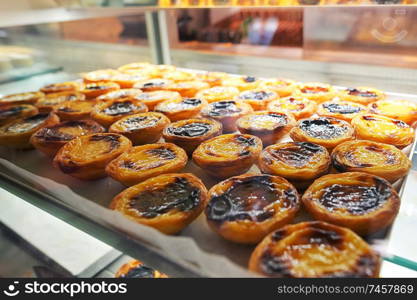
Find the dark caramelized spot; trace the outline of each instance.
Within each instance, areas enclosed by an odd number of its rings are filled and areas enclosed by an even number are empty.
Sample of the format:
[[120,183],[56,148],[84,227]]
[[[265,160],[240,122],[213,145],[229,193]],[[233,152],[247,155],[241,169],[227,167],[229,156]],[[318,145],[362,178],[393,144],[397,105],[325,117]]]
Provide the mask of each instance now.
[[248,83],[251,83],[256,81],[256,77],[250,76],[246,76],[248,77],[243,78],[244,81]]
[[0,118],[5,118],[19,115],[22,111],[26,110],[27,108],[23,106],[11,106],[13,107],[9,107],[0,109]]
[[106,89],[109,87],[106,85],[87,85],[86,88],[88,90],[101,90]]
[[202,102],[202,100],[197,98],[187,98],[183,99],[182,103],[186,104],[188,106],[197,106],[201,104]]
[[132,268],[125,274],[123,274],[119,277],[122,278],[154,278],[154,270],[150,268],[143,265],[141,265],[134,268]]
[[329,211],[346,211],[353,215],[361,215],[366,214],[375,210],[386,203],[389,198],[391,197],[392,193],[390,186],[380,179],[375,179],[375,184],[371,186],[362,185],[348,185],[334,184],[325,188],[323,193],[317,201]]
[[233,114],[241,112],[241,109],[237,106],[235,101],[220,101],[212,104],[211,103],[211,108],[209,114],[211,116],[221,116]]
[[200,122],[196,122],[192,123],[189,123],[182,126],[172,126],[167,129],[168,133],[174,135],[178,136],[191,137],[203,136],[211,130],[212,126],[211,124]]
[[[386,157],[385,163],[390,165],[395,164],[399,162],[397,156],[392,152],[387,149],[384,149],[375,145],[369,145],[371,146],[367,146],[364,148],[368,151],[380,153],[382,155]],[[375,164],[364,162],[359,161],[356,157],[354,149],[346,152],[345,156],[347,161],[351,162],[355,167],[360,167],[364,168],[369,167],[373,167],[374,165]],[[346,169],[335,160],[334,161],[334,165],[336,169]]]
[[349,114],[357,113],[361,111],[361,108],[356,106],[352,106],[347,104],[331,103],[326,103],[322,105],[325,109],[332,113]]
[[287,233],[285,229],[280,229],[278,230],[277,230],[271,234],[271,237],[272,241],[276,242],[282,239]]
[[220,195],[212,197],[206,209],[208,219],[214,221],[219,222],[243,220],[250,220],[256,222],[261,222],[273,216],[275,212],[273,208],[266,209],[266,207],[275,202],[282,201],[282,208],[286,209],[294,205],[297,198],[295,192],[293,193],[295,197],[284,198],[281,191],[276,189],[274,184],[269,176],[254,176],[241,179],[235,179],[229,188]]
[[129,118],[124,121],[123,120],[123,125],[129,130],[136,130],[154,126],[157,122],[158,122],[159,118],[150,117],[146,116],[139,116],[135,117]]
[[57,110],[59,111],[62,112],[71,113],[80,111],[78,110],[74,110],[73,108],[65,106],[66,107],[61,107]]
[[139,107],[134,104],[130,101],[122,101],[120,102],[115,102],[103,110],[102,111],[105,115],[115,116],[128,114],[138,109]]
[[393,123],[397,126],[401,128],[408,128],[409,126],[404,122],[400,120],[392,120]]
[[249,99],[260,100],[265,100],[273,96],[273,93],[264,91],[251,91],[244,93],[239,96],[240,99],[245,99],[243,100]]
[[150,188],[137,195],[129,201],[129,206],[134,209],[143,217],[152,218],[175,209],[181,211],[190,211],[199,205],[200,201],[200,195],[201,193],[199,188],[193,185],[186,179],[182,177],[178,177],[172,182],[159,189],[154,190]]
[[79,127],[83,128],[87,132],[104,132],[104,128],[96,124],[92,124],[82,121],[75,120],[73,121],[69,121],[61,123],[52,127],[47,127],[42,129],[36,133],[36,137],[42,139],[46,141],[69,141],[75,138],[76,136],[63,132],[59,129],[63,128],[74,127]]
[[50,115],[49,113],[42,113],[38,114],[24,119],[12,124],[8,127],[7,127],[6,131],[10,132],[19,133],[27,132],[34,129],[35,128],[40,125],[47,120]]
[[255,146],[256,145],[255,138],[251,137],[241,136],[243,135],[237,135],[236,137],[235,135],[235,140],[238,144],[249,147],[251,146]]
[[316,119],[310,119],[302,120],[299,127],[310,136],[315,138],[322,139],[330,139],[339,137],[344,135],[348,131],[348,127],[343,125],[342,121],[334,120],[330,120],[326,118],[318,118]]
[[351,89],[347,89],[349,95],[364,97],[370,97],[368,98],[377,97],[376,93],[369,91],[365,91],[354,88],[349,88]]
[[144,88],[157,87],[161,87],[167,84],[165,83],[167,82],[160,80],[162,81],[155,81],[147,82],[142,85]]
[[94,142],[99,141],[104,141],[110,144],[110,150],[111,150],[118,147],[120,144],[120,136],[111,134],[106,134],[108,135],[94,135],[90,137],[90,141]]
[[362,117],[364,120],[369,121],[377,121],[377,119],[372,116],[368,116],[366,115]]
[[147,154],[158,157],[158,158],[166,160],[171,160],[176,158],[176,156],[175,152],[170,149],[164,147],[160,147],[160,148],[151,149],[146,151]]
[[290,272],[291,266],[289,260],[288,260],[281,256],[278,256],[274,255],[268,251],[261,256],[260,261],[260,267],[262,272],[267,275],[273,276],[292,277],[291,270]]
[[284,147],[276,149],[277,148],[273,148],[269,153],[273,158],[287,165],[298,167],[303,167],[310,163],[313,158],[319,153],[323,153],[325,152],[324,148],[318,145],[312,143],[306,142],[299,142],[290,145],[284,148]]

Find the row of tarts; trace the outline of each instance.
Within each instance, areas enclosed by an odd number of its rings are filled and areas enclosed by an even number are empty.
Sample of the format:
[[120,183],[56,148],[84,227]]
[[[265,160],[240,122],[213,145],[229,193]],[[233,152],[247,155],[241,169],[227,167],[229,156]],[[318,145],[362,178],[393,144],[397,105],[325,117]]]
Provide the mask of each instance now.
[[[114,70],[99,70],[84,74],[81,80],[51,84],[35,92],[8,95],[0,99],[0,145],[15,148],[36,148],[53,159],[53,164],[63,172],[81,180],[90,180],[109,176],[129,187],[114,198],[109,207],[137,222],[150,226],[168,234],[178,233],[204,211],[209,226],[224,238],[236,243],[257,244],[249,263],[249,269],[266,276],[312,277],[329,276],[350,276],[373,277],[379,275],[380,257],[359,235],[368,235],[384,229],[392,223],[398,212],[401,200],[391,184],[407,174],[411,163],[401,150],[412,143],[414,136],[413,124],[417,119],[417,104],[402,100],[386,100],[383,92],[370,88],[338,89],[323,83],[299,83],[283,79],[259,79],[249,76],[234,76],[219,72],[193,73],[177,69],[173,66],[133,63]],[[189,173],[179,173],[190,158],[211,176],[222,179],[208,191],[200,179]],[[291,224],[302,205],[317,221]],[[244,174],[255,164],[261,169],[261,174]],[[282,142],[289,133],[292,141]],[[158,142],[162,136],[166,142]]]

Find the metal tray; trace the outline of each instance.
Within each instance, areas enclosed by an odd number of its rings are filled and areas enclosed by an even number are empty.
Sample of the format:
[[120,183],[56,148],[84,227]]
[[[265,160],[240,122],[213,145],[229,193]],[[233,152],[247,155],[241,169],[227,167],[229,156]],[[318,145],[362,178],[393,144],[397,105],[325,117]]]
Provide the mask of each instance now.
[[[52,167],[50,160],[35,150],[20,151],[3,148],[0,152],[0,186],[7,190],[81,229],[121,251],[173,276],[235,277],[256,276],[245,271],[249,256],[254,247],[234,244],[224,240],[208,228],[203,214],[177,236],[168,236],[160,233],[152,228],[135,223],[117,212],[109,210],[107,206],[113,197],[125,188],[123,186],[109,178],[94,181],[83,182],[61,173]],[[399,215],[391,229],[370,237],[370,241],[377,239],[382,242],[386,260],[417,270],[417,242],[410,238],[416,224],[417,204],[415,192],[417,181],[417,167],[416,140],[410,148],[410,157],[413,161],[413,168],[400,186],[401,190],[402,203]],[[209,177],[190,161],[183,171],[193,173],[202,179],[208,188],[219,181]],[[417,101],[417,96],[404,94],[388,93],[388,98]],[[296,221],[310,219],[305,212],[300,212]],[[255,173],[260,171],[254,166],[250,171]]]

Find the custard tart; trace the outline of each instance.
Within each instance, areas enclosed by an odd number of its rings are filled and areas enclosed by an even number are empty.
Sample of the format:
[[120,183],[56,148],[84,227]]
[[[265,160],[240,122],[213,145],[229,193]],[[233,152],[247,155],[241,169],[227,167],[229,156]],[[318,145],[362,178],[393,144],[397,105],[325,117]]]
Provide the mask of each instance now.
[[91,99],[96,98],[104,94],[120,89],[119,85],[113,82],[104,82],[100,81],[98,82],[88,83],[84,85],[83,89],[79,91],[85,95],[87,99]]
[[333,167],[340,172],[364,172],[381,177],[391,182],[394,182],[407,174],[411,166],[411,163],[408,157],[400,150],[394,146],[386,144],[371,141],[359,140],[348,141],[341,144],[334,148],[331,155]]
[[0,127],[0,145],[10,147],[10,148],[27,149],[34,148],[29,141],[32,134],[38,130],[43,127],[58,124],[59,120],[58,116],[53,113],[40,113],[35,115],[31,116],[25,118],[17,119],[4,125]]
[[166,72],[163,76],[164,79],[170,80],[175,82],[186,81],[192,81],[196,79],[196,74],[180,70],[175,70],[171,72]]
[[198,92],[202,90],[210,88],[209,84],[203,81],[182,81],[180,82],[175,82],[168,86],[167,87],[166,89],[177,92],[183,97],[194,97]]
[[174,82],[172,81],[167,79],[157,78],[153,78],[155,79],[150,79],[137,82],[133,85],[133,88],[139,89],[145,92],[150,92],[155,91],[164,90]]
[[110,208],[120,212],[128,218],[140,224],[152,227],[166,234],[176,234],[198,217],[204,209],[208,200],[207,190],[201,180],[192,174],[187,173],[179,174],[174,173],[160,175],[128,188],[115,197],[111,203]]
[[83,88],[83,84],[81,82],[75,81],[70,81],[66,82],[63,82],[51,84],[45,86],[40,89],[40,91],[46,94],[52,93],[71,92],[76,92]]
[[133,260],[121,266],[115,275],[115,278],[166,278],[169,277],[165,274],[153,269],[146,266],[141,262],[137,260]]
[[137,82],[146,80],[150,79],[146,76],[137,74],[127,74],[121,73],[115,75],[111,77],[111,82],[113,82],[117,84],[123,89],[128,89],[133,87]]
[[53,110],[55,106],[62,103],[66,101],[74,101],[78,100],[80,101],[85,100],[85,95],[79,92],[62,92],[58,93],[51,93],[47,94],[42,98],[37,101],[36,106],[40,112],[49,112]]
[[295,91],[297,87],[295,81],[287,79],[263,79],[260,84],[260,88],[271,90],[275,92],[281,97],[287,97],[293,94]]
[[110,126],[109,131],[110,132],[121,134],[127,137],[131,140],[134,145],[140,145],[157,142],[161,138],[162,132],[166,126],[171,122],[165,115],[155,112],[145,112],[124,117],[114,123]]
[[207,82],[211,87],[220,86],[222,82],[223,79],[230,77],[230,75],[226,73],[222,72],[204,72],[206,73],[202,73],[195,75],[197,76],[197,80],[199,80]]
[[282,176],[294,184],[298,188],[303,189],[309,185],[313,180],[327,173],[331,162],[329,153],[325,147],[315,144],[307,142],[286,142],[272,145],[264,149],[260,155],[258,165],[261,171],[268,174]]
[[230,77],[223,79],[221,83],[222,86],[232,86],[237,88],[241,91],[256,89],[259,85],[261,81],[255,77],[251,76],[230,76]]
[[230,87],[232,86],[227,87],[221,86],[216,86],[208,89],[203,90],[199,91],[196,95],[196,98],[204,99],[205,100],[209,103],[218,101],[234,99],[239,94],[239,90],[235,87]]
[[207,105],[207,102],[204,100],[196,98],[183,98],[181,99],[175,99],[169,100],[162,102],[155,107],[155,112],[160,112],[164,114],[173,122],[177,121],[196,117],[200,112],[203,107]]
[[303,205],[310,214],[316,219],[349,228],[361,235],[371,234],[387,227],[393,222],[399,210],[400,204],[400,199],[395,189],[391,186],[389,182],[380,177],[360,172],[347,172],[342,175],[338,174],[331,174],[323,176],[315,180],[313,184],[307,189],[302,198]]
[[85,73],[82,76],[85,83],[93,83],[98,82],[111,81],[111,78],[117,74],[119,74],[120,73],[116,70],[110,69],[100,69],[102,70],[97,70]]
[[91,112],[91,118],[102,125],[108,127],[115,122],[128,115],[131,115],[148,111],[147,106],[140,101],[130,98],[123,98],[121,99],[111,100],[98,102],[94,107]]
[[376,101],[377,101],[381,100],[385,98],[385,94],[381,91],[373,88],[363,87],[360,87],[356,88],[348,88],[343,90],[338,93],[339,98],[344,101],[346,101],[355,102],[363,105],[367,105]]
[[173,144],[169,143],[158,143],[134,147],[109,163],[106,168],[106,171],[109,176],[127,186],[131,186],[155,176],[163,174],[177,172],[184,168],[187,163],[188,158],[184,150]]
[[337,146],[339,144],[346,141],[354,139],[354,130],[348,122],[339,119],[328,117],[315,117],[317,118],[312,118],[300,120],[294,128],[290,132],[290,137],[297,142],[309,142],[321,145],[330,150]]
[[105,168],[108,163],[123,153],[127,152],[131,148],[132,144],[130,140],[124,136],[112,133],[97,133],[95,134],[87,135],[78,137],[66,143],[57,153],[53,161],[54,166],[59,169],[64,173],[79,179],[86,180],[92,180],[102,178],[106,176]]
[[0,100],[0,106],[14,104],[34,104],[45,95],[41,92],[26,92],[24,93],[11,94],[1,97]]
[[223,127],[223,133],[228,133],[237,131],[236,121],[241,117],[254,111],[253,110],[252,107],[248,104],[234,100],[224,100],[222,101],[213,102],[204,107],[201,112],[201,115],[206,118],[211,118],[216,120],[222,123]]
[[268,103],[267,108],[268,111],[279,112],[291,113],[294,117],[297,120],[309,117],[315,113],[317,109],[317,104],[313,101],[303,97],[297,96],[292,96],[284,98],[278,99]]
[[332,100],[336,95],[336,91],[335,90],[332,86],[328,84],[312,82],[313,83],[309,83],[299,84],[297,89],[296,94],[316,102],[316,103],[320,103]]
[[400,120],[410,125],[417,121],[417,103],[405,100],[382,100],[369,104],[370,113],[382,115],[396,119]]
[[358,103],[345,101],[330,101],[322,103],[318,106],[317,115],[327,117],[332,117],[347,121],[347,122],[351,122],[352,119],[358,115],[366,113],[368,111],[367,107],[362,105]]
[[288,225],[268,235],[254,250],[249,261],[249,270],[267,277],[317,278],[342,277],[354,277],[361,278],[378,277],[382,258],[365,241],[349,229],[322,222],[314,222],[304,222],[292,225]]
[[96,133],[100,133],[105,132],[105,129],[99,124],[94,121],[90,120],[76,120],[74,121],[67,121],[63,122],[53,125],[44,127],[34,133],[30,139],[30,143],[38,150],[50,157],[54,157],[61,147],[71,140],[77,137]]
[[252,165],[256,162],[262,149],[262,142],[258,137],[245,134],[224,134],[210,139],[200,144],[193,153],[192,157],[194,162],[206,172],[212,176],[219,178],[226,178],[244,173],[249,170]]
[[358,140],[359,139],[369,140],[383,143],[393,145],[399,148],[403,148],[412,143],[414,138],[414,130],[408,125],[405,122],[380,115],[372,114],[366,114],[355,117],[352,121],[352,124],[355,129]]
[[69,120],[77,120],[88,119],[93,109],[97,102],[92,100],[88,101],[76,100],[74,101],[66,101],[56,105],[53,107],[53,111],[60,117],[60,119],[64,121]]
[[129,88],[127,89],[122,89],[110,92],[97,97],[97,100],[102,101],[106,101],[117,100],[127,98],[133,98],[143,93],[140,89]]
[[268,104],[269,103],[279,97],[278,94],[272,91],[263,89],[256,89],[254,90],[247,90],[240,93],[236,98],[239,101],[241,101],[251,105],[254,110],[265,110]]
[[205,141],[221,134],[222,132],[222,124],[212,119],[197,118],[195,119],[190,119],[178,121],[169,125],[164,129],[163,134],[164,140],[167,142],[173,143],[182,148],[187,152],[187,154],[191,155],[198,145]]
[[182,99],[181,95],[177,92],[171,91],[165,91],[161,90],[161,91],[146,92],[142,93],[139,95],[135,96],[135,99],[142,101],[148,108],[152,112],[158,104],[169,100],[178,100]]
[[6,105],[0,106],[0,126],[17,119],[29,117],[37,114],[38,110],[35,106],[27,104],[17,104],[13,105]]
[[299,209],[300,205],[299,195],[294,187],[286,180],[278,176],[245,174],[227,179],[217,184],[210,189],[209,194],[209,201],[205,210],[207,221],[211,229],[226,239],[237,243],[252,244],[258,243],[261,240],[269,233],[291,222]]
[[258,111],[243,116],[237,120],[236,124],[239,132],[246,134],[250,134],[259,137],[262,141],[263,145],[266,146],[275,143],[282,138],[289,132],[296,122],[294,118],[291,114],[287,114],[282,112],[278,112]]

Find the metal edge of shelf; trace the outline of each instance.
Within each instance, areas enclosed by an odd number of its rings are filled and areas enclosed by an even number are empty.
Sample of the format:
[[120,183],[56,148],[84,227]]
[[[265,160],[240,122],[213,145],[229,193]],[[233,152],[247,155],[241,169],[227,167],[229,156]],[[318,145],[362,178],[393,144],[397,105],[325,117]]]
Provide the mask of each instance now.
[[54,197],[46,193],[29,187],[17,180],[0,171],[0,187],[15,195],[21,199],[51,214],[65,222],[111,246],[125,254],[139,259],[151,267],[159,270],[173,277],[204,277],[204,274],[199,273],[198,271],[176,263],[168,258],[140,243],[124,235],[116,230],[106,227],[86,217],[79,213],[73,208],[61,202]]

